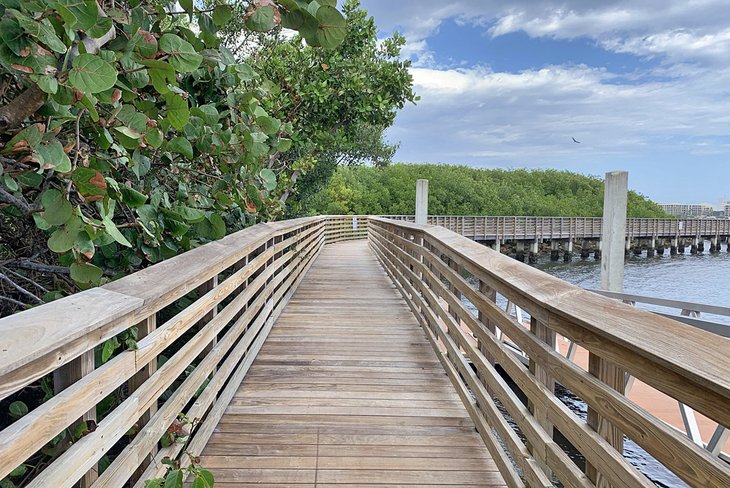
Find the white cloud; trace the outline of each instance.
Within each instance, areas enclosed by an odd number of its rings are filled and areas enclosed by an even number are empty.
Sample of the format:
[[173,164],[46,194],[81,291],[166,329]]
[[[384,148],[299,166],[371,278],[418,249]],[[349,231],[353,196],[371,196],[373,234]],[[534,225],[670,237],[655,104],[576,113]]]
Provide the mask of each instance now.
[[[678,200],[702,193],[700,201],[730,197],[726,183],[730,178],[730,31],[730,9],[727,0],[609,0],[600,2],[529,0],[502,2],[495,0],[419,0],[363,0],[384,33],[398,28],[409,40],[405,53],[416,61],[412,70],[416,92],[422,97],[420,104],[404,108],[389,136],[400,142],[399,160],[460,163],[478,166],[555,167],[598,174],[611,169],[631,168],[634,188],[658,199]],[[437,65],[428,41],[446,19],[482,27],[486,35],[499,36],[521,31],[532,37],[562,39],[587,38],[609,51],[661,60],[647,71],[619,75],[603,67],[584,64],[544,67],[517,73],[497,72],[486,66],[446,67]],[[572,136],[582,143],[572,143]]]

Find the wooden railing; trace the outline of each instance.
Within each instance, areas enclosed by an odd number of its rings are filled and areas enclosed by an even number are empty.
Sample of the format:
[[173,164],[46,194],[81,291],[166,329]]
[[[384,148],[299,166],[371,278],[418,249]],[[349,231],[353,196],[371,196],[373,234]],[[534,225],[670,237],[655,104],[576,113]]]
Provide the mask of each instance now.
[[326,219],[328,227],[327,238],[327,244],[345,240],[358,239],[365,239],[367,236],[368,217],[360,215],[342,215],[340,216],[327,216]]
[[[273,223],[259,224],[110,283],[0,320],[0,399],[38,397],[39,379],[55,386],[55,395],[0,431],[0,479],[25,462],[31,467],[23,486],[63,488],[79,483],[84,487],[144,486],[144,481],[165,472],[163,457],[180,457],[183,446],[177,443],[164,447],[159,440],[181,413],[192,422],[184,433],[190,436],[186,451],[198,456],[242,380],[276,319],[325,242],[361,235],[367,223],[363,218],[356,220],[361,227],[353,230],[353,217],[314,217]],[[99,346],[136,327],[137,339],[102,364]],[[109,452],[111,463],[100,473],[98,465]]]
[[[478,240],[520,240],[543,239],[599,239],[601,235],[602,219],[598,217],[543,217],[521,216],[452,216],[428,215],[428,224],[442,226],[462,235]],[[627,222],[626,232],[627,238],[650,238],[654,237],[673,238],[678,237],[682,238],[730,236],[730,219],[669,219],[647,218],[629,218]],[[411,215],[391,215],[383,217],[413,222],[415,217]]]
[[[369,218],[369,237],[371,246],[420,321],[509,486],[553,486],[553,475],[565,486],[649,487],[654,485],[622,456],[624,434],[692,487],[730,487],[730,466],[630,400],[622,392],[628,373],[726,427],[730,426],[730,381],[727,368],[730,340],[580,289],[502,255],[446,229],[379,218]],[[589,351],[589,372],[579,367],[554,350],[556,333],[568,338]],[[557,382],[588,404],[587,420],[579,417],[554,394]],[[496,305],[498,294],[531,314],[529,329]],[[578,466],[556,440],[557,431],[585,458],[585,467]],[[526,366],[496,336],[497,330],[509,337],[529,358]],[[525,405],[494,366],[497,362],[528,400]],[[496,398],[514,423],[514,428],[496,406]]]

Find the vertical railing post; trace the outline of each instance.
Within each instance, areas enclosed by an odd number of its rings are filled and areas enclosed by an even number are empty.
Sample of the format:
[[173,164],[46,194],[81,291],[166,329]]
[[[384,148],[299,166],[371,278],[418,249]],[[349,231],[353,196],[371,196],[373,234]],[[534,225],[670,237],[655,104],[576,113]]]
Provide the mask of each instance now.
[[428,206],[428,191],[429,181],[426,179],[418,179],[416,183],[416,195],[415,218],[415,223],[418,224],[423,225],[427,224]]
[[[148,379],[157,371],[157,358],[145,365],[133,376],[128,380],[128,390],[130,395],[135,391]],[[148,318],[137,324],[138,331],[137,336],[138,341],[152,333],[157,328],[156,314],[152,314]],[[142,461],[139,467],[132,478],[135,482],[139,478],[149,465],[157,452],[157,445],[155,445]],[[144,412],[138,421],[138,427],[141,432],[144,427],[156,413],[158,408],[157,401],[154,401],[148,410]]]
[[[603,290],[622,292],[624,272],[624,241],[626,234],[626,218],[628,183],[628,172],[610,172],[606,174],[604,196],[604,209],[602,225],[602,241],[601,282]],[[589,353],[589,372],[622,394],[625,392],[625,372],[618,366],[592,353]],[[623,453],[623,434],[607,420],[603,418],[589,405],[588,410],[588,424],[609,442],[619,453]],[[586,475],[600,488],[610,486],[590,463],[586,463]]]
[[[198,288],[198,296],[201,297],[218,286],[218,276],[216,275],[202,284]],[[218,306],[216,305],[205,315],[198,321],[198,330],[202,329],[218,314]],[[201,358],[205,357],[215,346],[217,343],[217,337],[214,337],[207,347],[201,352]]]
[[[537,339],[547,343],[550,347],[554,349],[556,344],[556,333],[534,317],[531,317],[530,324],[530,331]],[[530,357],[529,364],[529,370],[539,382],[545,385],[551,393],[554,393],[556,383],[554,377],[550,374],[548,369],[542,366]],[[553,425],[548,419],[548,412],[546,407],[528,401],[528,407],[534,417],[551,439],[553,438]],[[543,469],[548,475],[552,474],[547,466],[547,459],[537,459]],[[528,443],[528,448],[536,455],[534,451]]]
[[[95,355],[93,349],[82,354],[78,357],[54,371],[54,390],[56,395],[67,388],[72,384],[94,371],[95,367]],[[98,466],[96,463],[92,469],[83,476],[80,481],[80,488],[88,488],[98,477]],[[78,421],[71,425],[70,430],[74,431],[79,422],[91,421],[96,422],[97,418],[95,405],[90,410],[83,415]]]
[[[485,298],[493,302],[496,302],[496,291],[490,287],[483,281],[479,280],[478,285],[478,290]],[[478,320],[496,337],[496,327],[486,316],[481,309],[478,312]],[[492,354],[488,352],[485,345],[478,341],[478,348],[489,362],[494,365],[496,361]]]

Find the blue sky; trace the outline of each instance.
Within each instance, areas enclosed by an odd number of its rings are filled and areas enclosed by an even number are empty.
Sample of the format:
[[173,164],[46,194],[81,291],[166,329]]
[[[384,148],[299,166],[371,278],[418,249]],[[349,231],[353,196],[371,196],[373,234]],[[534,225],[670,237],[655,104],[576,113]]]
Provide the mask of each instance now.
[[422,101],[402,110],[388,136],[401,147],[395,159],[407,162],[436,162],[484,167],[564,169],[599,176],[610,170],[628,170],[630,187],[659,202],[717,202],[730,198],[730,9],[727,0],[604,0],[600,2],[532,0],[499,1],[495,0],[362,0],[363,7],[373,15],[384,37],[397,30],[409,41],[402,55],[411,60],[415,89]]

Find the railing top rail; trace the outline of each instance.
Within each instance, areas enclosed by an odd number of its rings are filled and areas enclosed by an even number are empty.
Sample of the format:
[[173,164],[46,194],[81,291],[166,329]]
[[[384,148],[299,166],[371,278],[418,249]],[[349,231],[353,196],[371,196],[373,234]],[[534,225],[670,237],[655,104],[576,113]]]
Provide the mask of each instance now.
[[[552,328],[560,329],[561,323],[570,323],[586,330],[602,339],[599,344],[590,344],[598,353],[613,354],[617,346],[632,352],[639,358],[654,365],[659,365],[682,376],[686,381],[730,399],[730,379],[726,362],[730,351],[730,340],[716,335],[584,290],[503,255],[440,226],[422,225],[392,219],[372,217],[371,221],[385,223],[428,235],[446,249],[458,255],[474,268],[480,270],[500,285],[500,294],[511,294],[520,301],[534,304],[532,314],[543,313],[538,319]],[[647,364],[620,364],[635,376],[643,380],[647,377]]]

